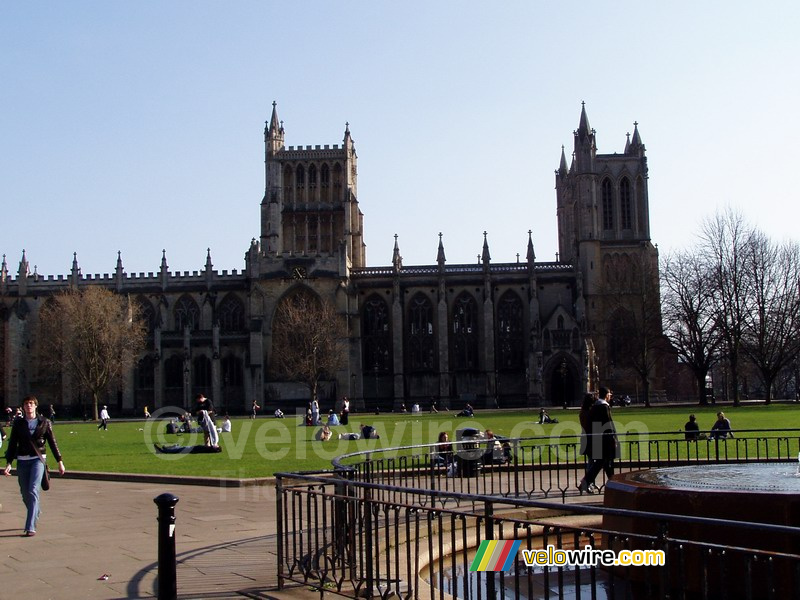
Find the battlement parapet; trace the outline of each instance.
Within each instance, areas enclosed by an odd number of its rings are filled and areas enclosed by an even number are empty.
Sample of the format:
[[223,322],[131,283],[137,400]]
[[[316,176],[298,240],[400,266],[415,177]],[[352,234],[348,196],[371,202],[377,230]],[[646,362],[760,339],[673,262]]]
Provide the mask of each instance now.
[[339,159],[343,158],[343,154],[344,148],[338,145],[331,146],[327,145],[322,146],[318,145],[315,146],[308,145],[304,146],[290,146],[282,148],[278,157],[297,159]]

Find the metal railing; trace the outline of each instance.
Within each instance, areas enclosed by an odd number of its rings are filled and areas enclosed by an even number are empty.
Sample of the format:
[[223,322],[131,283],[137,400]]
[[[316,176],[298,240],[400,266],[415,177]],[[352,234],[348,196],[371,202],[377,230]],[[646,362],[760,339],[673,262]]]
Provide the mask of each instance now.
[[[343,455],[333,461],[334,470],[346,472],[349,480],[408,488],[506,497],[556,499],[563,502],[570,496],[578,493],[577,486],[586,471],[586,459],[581,453],[581,436],[561,436],[557,438],[541,437],[452,442],[453,462],[437,461],[441,444],[429,444],[365,451]],[[797,461],[800,448],[800,429],[785,430],[738,430],[735,438],[687,440],[674,432],[619,433],[619,455],[614,464],[616,473],[624,473],[647,468],[699,464],[723,464],[753,462],[778,462]],[[507,447],[505,460],[498,460],[489,447],[495,440]],[[391,499],[405,501],[403,490],[391,493]],[[602,488],[605,482],[605,475],[601,474],[597,484]],[[414,498],[424,503],[427,499],[418,497]]]
[[[424,445],[348,455],[335,460],[335,472],[276,475],[278,534],[278,578],[281,589],[291,582],[343,596],[444,600],[451,597],[481,600],[499,598],[754,598],[787,597],[800,588],[800,528],[607,508],[596,505],[565,504],[564,499],[578,495],[575,485],[584,472],[579,439],[528,438],[508,441],[512,458],[505,463],[479,459],[452,469],[435,461],[437,445]],[[686,441],[672,433],[648,434],[647,438],[622,436],[619,472],[651,467],[740,462],[785,462],[797,460],[799,440],[793,432],[737,432],[737,439]],[[522,549],[559,549],[661,550],[667,558],[663,566],[550,566],[527,568],[520,551],[510,572],[470,571],[471,556],[483,540],[520,540]],[[723,538],[737,540],[736,544],[714,542],[685,534],[691,528],[730,532]],[[758,547],[752,540],[761,535],[783,540],[779,551]],[[460,453],[481,451],[466,441],[460,449],[454,442],[455,465]]]

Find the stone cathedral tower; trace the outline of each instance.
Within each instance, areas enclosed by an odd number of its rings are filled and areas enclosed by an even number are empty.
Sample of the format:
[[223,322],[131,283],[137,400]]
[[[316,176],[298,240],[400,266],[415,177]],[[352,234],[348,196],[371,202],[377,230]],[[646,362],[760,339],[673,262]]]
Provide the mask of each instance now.
[[[641,349],[631,340],[648,335],[647,342],[657,346],[660,335],[660,305],[657,300],[658,288],[658,252],[650,241],[647,156],[636,123],[632,135],[628,134],[623,153],[598,154],[595,130],[590,127],[584,105],[581,111],[578,128],[574,133],[574,147],[569,168],[563,147],[556,178],[558,234],[560,261],[575,264],[585,306],[584,333],[592,338],[597,353],[601,379],[632,394],[637,384],[637,369],[642,369]],[[655,376],[657,359],[654,352],[649,359]]]
[[351,268],[365,267],[365,247],[363,241],[363,216],[358,207],[357,192],[357,157],[348,126],[346,127],[342,146],[326,146],[284,147],[284,125],[278,120],[276,104],[274,102],[271,118],[265,130],[266,191],[261,204],[261,248],[268,257],[282,256],[287,253],[306,256],[333,255],[343,251]]

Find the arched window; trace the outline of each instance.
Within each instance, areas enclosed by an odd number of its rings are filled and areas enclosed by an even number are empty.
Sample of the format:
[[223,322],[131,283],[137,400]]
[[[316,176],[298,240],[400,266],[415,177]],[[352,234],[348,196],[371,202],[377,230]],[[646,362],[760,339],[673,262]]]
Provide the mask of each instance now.
[[199,329],[200,315],[200,311],[196,302],[188,295],[183,295],[177,300],[174,310],[174,314],[175,330],[181,332],[187,327],[193,331]]
[[632,228],[632,219],[631,190],[629,178],[623,178],[620,183],[620,212],[621,228],[629,230]]
[[366,301],[362,314],[362,334],[363,362],[365,372],[387,373],[391,371],[391,332],[388,308],[385,301],[377,295],[373,295]]
[[193,361],[193,384],[195,388],[203,388],[206,390],[210,389],[212,383],[211,366],[211,360],[206,356],[197,356]]
[[296,172],[296,183],[297,187],[303,187],[305,184],[305,174],[304,169],[302,165],[298,165]]
[[308,173],[308,180],[310,188],[316,187],[317,181],[317,171],[316,166],[313,164],[309,166]]
[[284,200],[290,203],[293,199],[293,187],[294,185],[292,167],[288,164],[284,166],[283,173],[283,178]]
[[333,181],[334,201],[341,201],[342,197],[343,173],[342,167],[340,163],[335,163],[333,170]]
[[478,367],[478,313],[476,301],[469,293],[464,292],[458,296],[454,304],[451,322],[451,341],[453,369],[458,371],[473,370]]
[[412,299],[409,306],[408,329],[408,365],[410,371],[429,371],[435,369],[435,344],[433,320],[433,308],[429,299],[419,292]]
[[613,198],[613,193],[611,181],[607,178],[602,181],[601,189],[603,230],[614,230]]
[[233,333],[245,331],[244,305],[241,300],[232,293],[225,296],[219,306],[217,312],[217,317],[221,332],[226,333]]
[[322,192],[321,190],[321,201],[325,203],[330,202],[330,171],[329,167],[327,163],[323,163],[320,174]]
[[500,298],[497,310],[497,346],[498,368],[502,370],[517,370],[522,368],[524,363],[523,356],[523,307],[520,298],[514,292],[508,291]]
[[147,329],[148,333],[152,333],[154,331],[156,323],[156,313],[150,301],[144,295],[140,295],[136,298],[140,311],[140,319]]

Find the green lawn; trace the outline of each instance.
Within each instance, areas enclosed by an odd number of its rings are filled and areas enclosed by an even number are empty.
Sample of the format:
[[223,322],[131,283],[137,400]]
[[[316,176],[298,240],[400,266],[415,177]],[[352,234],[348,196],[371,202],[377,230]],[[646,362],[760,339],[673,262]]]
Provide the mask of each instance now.
[[[416,415],[383,414],[379,415],[351,414],[350,425],[333,428],[335,434],[345,431],[357,431],[360,423],[372,424],[379,432],[382,439],[349,441],[335,439],[324,443],[312,440],[316,428],[301,426],[296,418],[233,419],[233,432],[221,434],[222,454],[156,455],[152,443],[192,445],[202,443],[201,434],[167,435],[164,421],[110,422],[108,431],[98,431],[96,424],[56,422],[55,431],[68,470],[84,471],[188,475],[239,478],[265,477],[280,471],[298,471],[330,468],[332,458],[351,452],[379,447],[384,448],[435,442],[440,431],[449,431],[453,440],[456,428],[473,426],[509,437],[528,437],[549,436],[555,443],[560,436],[574,437],[579,431],[577,410],[553,410],[549,413],[560,420],[557,425],[537,425],[538,411],[477,411],[475,419],[456,418],[454,412]],[[614,408],[614,417],[619,430],[645,434],[680,430],[692,411],[696,416],[701,429],[710,428],[720,407],[666,408],[647,408]],[[790,430],[800,425],[800,405],[788,404],[723,407],[735,430],[756,429]]]

